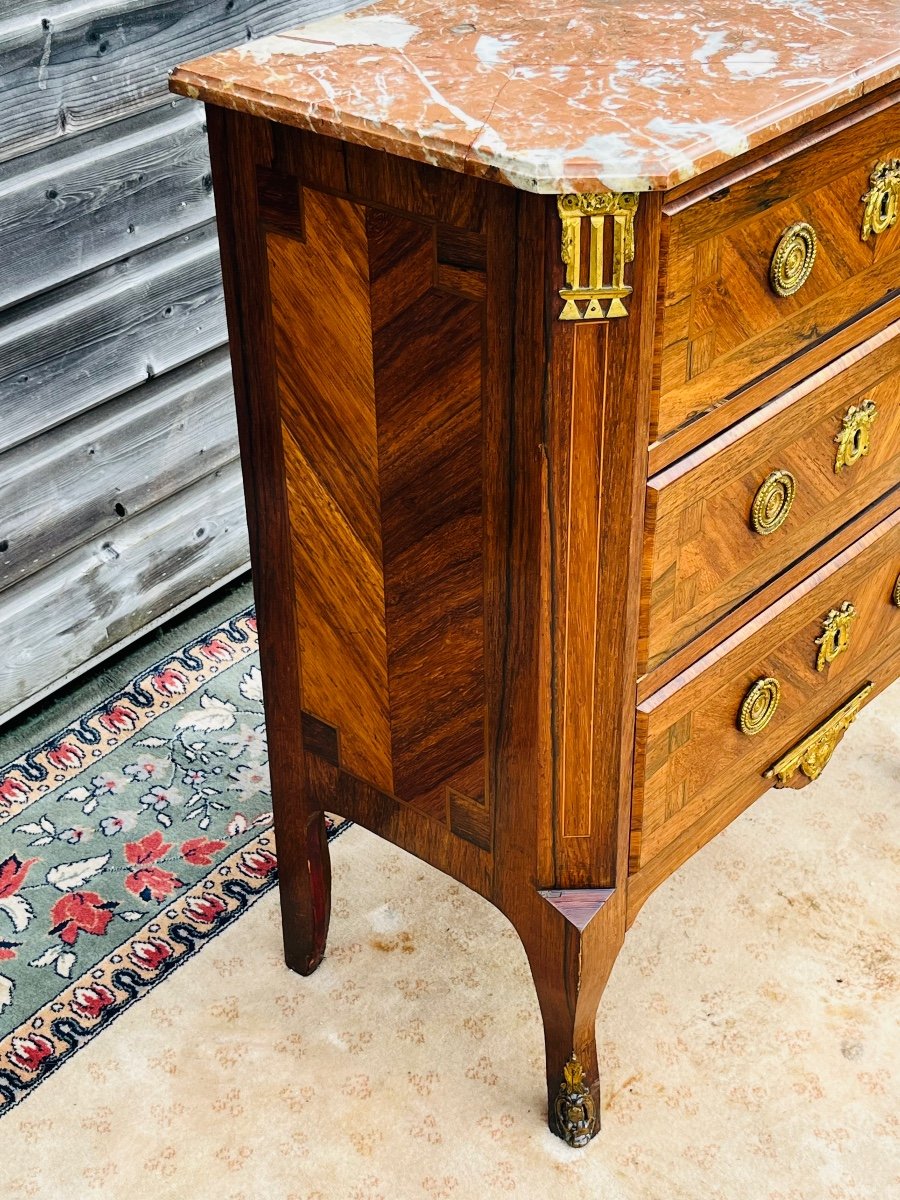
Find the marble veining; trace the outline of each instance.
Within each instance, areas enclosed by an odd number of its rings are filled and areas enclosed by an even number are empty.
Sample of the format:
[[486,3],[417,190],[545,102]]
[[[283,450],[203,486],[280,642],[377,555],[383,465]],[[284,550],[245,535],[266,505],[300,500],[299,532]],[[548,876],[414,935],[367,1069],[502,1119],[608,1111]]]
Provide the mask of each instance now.
[[900,0],[694,0],[666,5],[657,0],[504,0],[436,5],[425,0],[383,0],[364,8],[202,58],[173,71],[171,87],[176,92],[538,192],[666,189],[900,77]]

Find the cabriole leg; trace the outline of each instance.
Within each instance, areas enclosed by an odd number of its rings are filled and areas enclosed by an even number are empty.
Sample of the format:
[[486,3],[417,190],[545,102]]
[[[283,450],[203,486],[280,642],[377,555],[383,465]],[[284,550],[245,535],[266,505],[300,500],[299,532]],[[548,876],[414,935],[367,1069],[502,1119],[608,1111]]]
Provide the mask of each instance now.
[[596,1040],[596,1018],[599,1002],[622,939],[613,936],[612,889],[581,889],[539,893],[543,911],[537,909],[531,931],[522,937],[532,970],[543,1021],[546,1057],[549,1127],[572,1147],[584,1147],[600,1130],[600,1084]]

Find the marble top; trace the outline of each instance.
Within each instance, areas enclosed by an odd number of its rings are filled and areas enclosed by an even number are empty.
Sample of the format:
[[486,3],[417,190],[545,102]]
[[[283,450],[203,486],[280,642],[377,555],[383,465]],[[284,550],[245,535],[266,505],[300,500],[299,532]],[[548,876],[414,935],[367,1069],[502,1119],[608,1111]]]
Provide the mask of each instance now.
[[555,0],[503,0],[435,5],[427,0],[382,0],[374,4],[194,61],[172,72],[171,89],[185,95],[538,192],[637,191],[669,188],[900,76],[900,0]]

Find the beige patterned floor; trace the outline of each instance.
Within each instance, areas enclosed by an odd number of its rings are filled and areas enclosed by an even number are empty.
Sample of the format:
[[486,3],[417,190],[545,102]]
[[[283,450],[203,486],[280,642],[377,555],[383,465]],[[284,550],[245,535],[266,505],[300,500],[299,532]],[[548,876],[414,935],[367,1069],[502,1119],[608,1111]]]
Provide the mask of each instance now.
[[875,702],[850,732],[822,780],[801,792],[772,792],[660,889],[643,910],[616,965],[600,1015],[605,1077],[603,1134],[585,1151],[571,1151],[543,1128],[538,1010],[520,945],[498,912],[442,876],[357,828],[334,843],[335,911],[328,959],[309,981],[293,976],[281,964],[276,896],[271,894],[155,992],[143,999],[0,1123],[0,1192],[4,1200],[92,1198],[224,1200],[550,1200],[889,1200],[900,1197],[898,886],[900,879],[900,687]]

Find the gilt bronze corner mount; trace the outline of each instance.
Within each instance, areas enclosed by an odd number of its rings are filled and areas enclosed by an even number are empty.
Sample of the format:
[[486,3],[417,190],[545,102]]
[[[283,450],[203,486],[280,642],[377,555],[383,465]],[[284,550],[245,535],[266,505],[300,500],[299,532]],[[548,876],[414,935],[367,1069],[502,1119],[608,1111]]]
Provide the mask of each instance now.
[[[623,301],[633,289],[624,282],[625,264],[634,261],[634,218],[638,202],[638,193],[586,193],[559,195],[557,203],[562,226],[561,255],[566,270],[565,285],[559,292],[564,304],[559,316],[561,320],[596,320],[627,316],[627,310]],[[587,242],[583,243],[582,234],[587,232]]]

